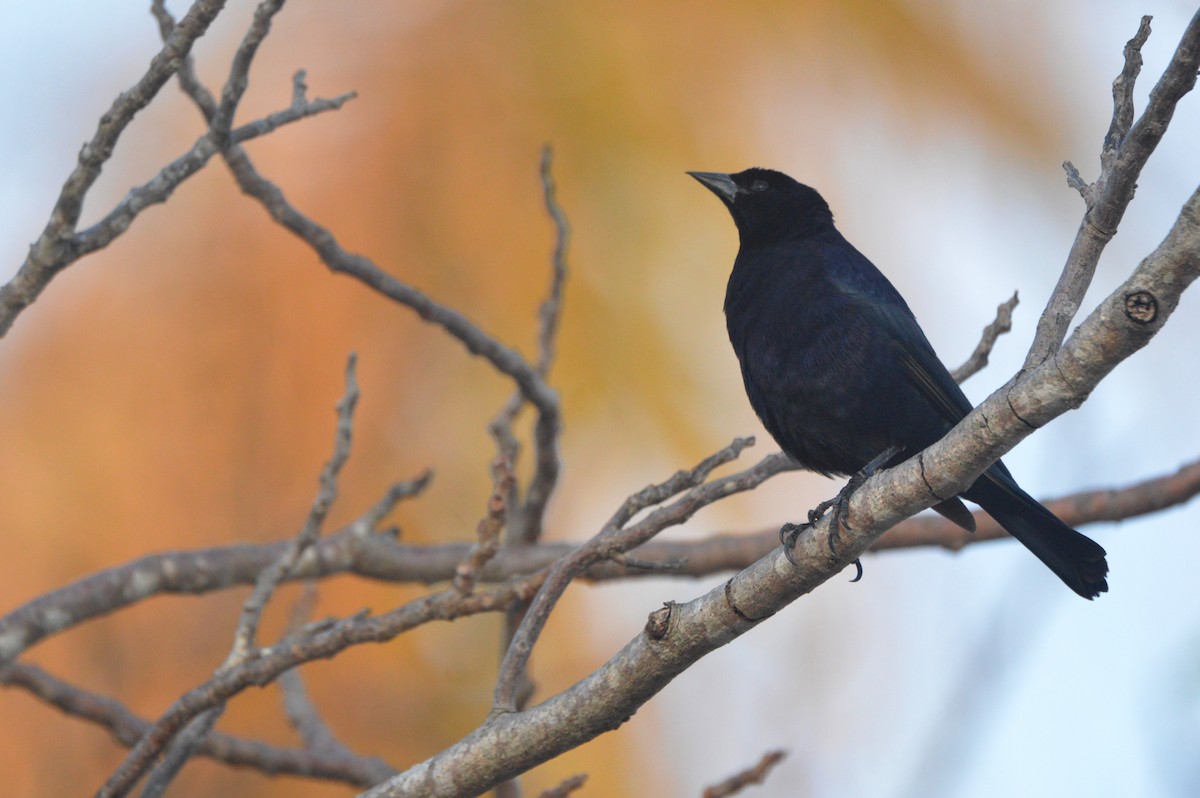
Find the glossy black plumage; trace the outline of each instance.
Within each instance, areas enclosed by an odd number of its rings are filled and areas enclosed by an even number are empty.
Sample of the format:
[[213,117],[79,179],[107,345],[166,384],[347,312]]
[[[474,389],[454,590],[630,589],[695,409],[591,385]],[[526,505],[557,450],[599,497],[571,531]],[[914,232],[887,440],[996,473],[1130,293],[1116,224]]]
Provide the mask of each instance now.
[[[806,468],[827,475],[852,475],[890,447],[900,450],[885,466],[898,463],[938,440],[973,407],[937,357],[905,301],[881,272],[837,231],[828,205],[816,191],[774,170],[752,169],[736,174],[690,173],[720,198],[732,215],[741,238],[725,299],[726,323],[751,405],[782,449]],[[1063,523],[1018,486],[1006,467],[998,461],[961,496],[979,504],[1079,595],[1090,599],[1107,590],[1105,552],[1098,544]],[[970,524],[964,507],[955,499],[935,508],[962,525]]]

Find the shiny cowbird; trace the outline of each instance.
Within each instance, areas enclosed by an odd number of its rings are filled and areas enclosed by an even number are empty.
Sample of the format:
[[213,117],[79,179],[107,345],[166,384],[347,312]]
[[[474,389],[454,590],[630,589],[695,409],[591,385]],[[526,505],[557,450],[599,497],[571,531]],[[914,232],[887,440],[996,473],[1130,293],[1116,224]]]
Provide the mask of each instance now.
[[[972,405],[940,361],[906,303],[885,276],[837,231],[828,205],[817,191],[779,172],[754,168],[735,174],[696,172],[689,173],[720,198],[732,215],[741,241],[727,288],[724,306],[728,330],[752,407],[784,451],[805,468],[826,475],[853,475],[895,465],[937,441],[972,410]],[[995,463],[960,496],[977,503],[1079,595],[1091,599],[1107,590],[1105,551],[1100,545],[1068,526],[1020,488],[1002,462]],[[972,531],[973,519],[956,497],[933,508]]]

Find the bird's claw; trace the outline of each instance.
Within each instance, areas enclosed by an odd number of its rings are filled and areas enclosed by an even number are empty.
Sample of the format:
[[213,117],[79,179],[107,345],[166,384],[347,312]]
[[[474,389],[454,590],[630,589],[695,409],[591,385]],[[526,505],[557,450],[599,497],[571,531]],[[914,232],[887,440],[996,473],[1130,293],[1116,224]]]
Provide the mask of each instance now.
[[829,536],[827,540],[830,553],[837,558],[841,556],[837,550],[837,545],[839,534],[839,529],[844,527],[848,531],[854,531],[848,522],[849,502],[850,498],[860,485],[865,481],[866,477],[861,472],[852,477],[838,494],[832,499],[825,502],[818,506],[822,514],[828,509],[832,508]]
[[794,547],[799,537],[805,530],[811,526],[811,522],[807,524],[800,525],[789,523],[784,524],[780,530],[780,540],[785,556],[793,566],[798,565],[793,553]]
[[851,584],[861,580],[863,576],[863,568],[860,558],[855,558],[853,564],[856,568],[856,576],[850,580]]
[[[787,523],[780,528],[780,540],[785,556],[794,567],[799,565],[794,556],[794,547],[800,535],[812,525]],[[856,567],[856,574],[851,583],[860,581],[863,576],[863,568],[860,558],[855,558],[852,564]],[[833,552],[833,546],[831,541],[830,546]]]
[[[814,509],[818,518],[829,508],[833,508],[830,533],[828,540],[830,551],[835,557],[840,556],[836,549],[836,544],[839,528],[843,527],[848,531],[854,531],[848,522],[849,500],[862,484],[902,451],[897,447],[891,446],[874,458],[858,472],[852,475],[846,484],[833,499],[823,502]],[[858,564],[859,574],[853,581],[858,581],[862,573],[861,564]],[[810,524],[814,521],[810,512]]]

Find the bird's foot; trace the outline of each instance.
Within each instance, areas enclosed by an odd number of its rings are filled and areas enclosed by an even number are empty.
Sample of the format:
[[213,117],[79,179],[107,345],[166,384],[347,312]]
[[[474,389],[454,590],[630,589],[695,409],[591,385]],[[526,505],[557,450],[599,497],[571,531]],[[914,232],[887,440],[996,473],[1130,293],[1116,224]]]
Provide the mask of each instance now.
[[[830,552],[836,559],[842,557],[838,551],[839,531],[843,527],[848,531],[854,531],[848,522],[849,500],[862,484],[902,451],[899,447],[891,446],[879,454],[853,475],[835,497],[820,504],[809,513],[809,524],[814,524],[826,511],[832,508],[830,531],[827,541]],[[858,572],[851,582],[857,582],[862,578],[863,570],[860,558],[856,558],[853,562]]]
[[[811,527],[811,523],[799,524],[787,523],[780,528],[780,540],[785,556],[794,567],[799,565],[794,556],[794,549],[796,542],[801,534]],[[863,569],[860,558],[856,558],[852,563],[856,568],[856,575],[850,582],[859,582],[863,575]]]
[[822,502],[809,512],[809,525],[815,524],[828,510],[832,509],[830,524],[830,531],[827,541],[830,552],[835,558],[841,556],[837,550],[839,530],[842,526],[848,531],[854,531],[847,521],[850,498],[853,494],[869,476],[860,471],[851,477],[847,483],[834,498]]
[[847,520],[850,499],[863,483],[896,457],[902,450],[895,446],[890,446],[870,461],[849,479],[846,484],[833,499],[823,502],[810,512],[810,523],[815,523],[828,508],[833,507],[833,515],[831,519],[831,531],[829,544],[832,552],[836,555],[835,545],[839,527],[843,527],[848,531],[854,531]]

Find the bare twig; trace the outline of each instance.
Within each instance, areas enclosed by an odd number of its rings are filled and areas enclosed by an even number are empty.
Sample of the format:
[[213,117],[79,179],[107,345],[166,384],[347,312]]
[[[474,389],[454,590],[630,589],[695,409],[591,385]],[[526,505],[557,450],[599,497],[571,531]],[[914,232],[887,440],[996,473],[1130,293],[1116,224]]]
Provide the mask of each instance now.
[[415,479],[392,484],[378,502],[370,507],[355,521],[348,528],[360,536],[366,536],[376,532],[378,526],[395,508],[400,501],[420,494],[427,487],[433,476],[432,471],[427,471]]
[[[543,415],[549,413],[557,420],[558,397],[530,364],[517,352],[485,332],[461,313],[438,303],[423,293],[386,273],[364,256],[345,251],[331,232],[302,213],[289,203],[282,191],[258,172],[243,148],[231,141],[222,154],[241,190],[259,201],[272,218],[308,244],[331,271],[353,277],[384,296],[410,308],[424,320],[439,326],[473,354],[484,357],[499,371],[514,380],[525,397]],[[180,86],[196,104],[210,125],[216,120],[219,109],[212,96],[198,81],[189,63],[180,67]],[[304,71],[298,71],[293,78],[293,104],[305,99]],[[160,6],[155,12],[162,31],[173,31],[171,15]]]
[[476,533],[477,541],[468,557],[456,567],[452,583],[453,588],[465,596],[473,592],[481,571],[488,562],[495,557],[500,548],[500,535],[506,521],[507,501],[514,478],[511,462],[502,454],[494,459],[492,465],[492,478],[493,490],[489,499],[486,513],[477,526]]
[[565,798],[571,793],[583,787],[588,778],[586,774],[578,774],[565,780],[557,786],[543,790],[538,798]]
[[85,198],[110,157],[117,141],[137,113],[152,100],[223,8],[225,0],[195,0],[184,17],[165,40],[162,49],[153,57],[145,74],[130,89],[118,96],[108,111],[101,117],[96,132],[80,151],[77,165],[65,182],[44,230],[31,247],[28,255],[12,280],[0,288],[0,337],[7,333],[18,315],[36,299],[55,275],[78,258],[75,231]]
[[686,557],[675,560],[660,561],[637,558],[618,552],[612,554],[609,559],[623,568],[659,572],[679,572],[687,562]]
[[[539,326],[537,371],[544,379],[548,374],[555,355],[555,335],[559,325],[567,267],[566,258],[570,235],[570,228],[564,211],[558,203],[552,169],[553,149],[548,145],[543,148],[540,171],[545,207],[555,226],[555,242],[552,258],[551,282],[547,295],[539,309]],[[517,536],[521,543],[536,542],[541,536],[546,505],[557,482],[560,466],[558,450],[558,437],[561,426],[560,412],[557,401],[551,409],[540,409],[534,429],[535,457],[534,473],[520,509],[520,522]]]
[[[352,760],[359,759],[358,755],[342,743],[324,721],[308,693],[299,668],[293,668],[281,674],[277,680],[282,692],[285,713],[308,750],[317,751]],[[285,638],[302,637],[307,633],[306,625],[316,601],[315,583],[310,581],[294,606]]]
[[[555,225],[555,241],[551,259],[551,280],[547,295],[538,309],[539,322],[537,370],[543,377],[547,376],[555,355],[555,338],[561,315],[562,297],[567,271],[566,258],[570,234],[570,228],[565,213],[557,201],[552,169],[553,157],[553,148],[548,144],[543,147],[539,170],[543,193],[543,200],[547,211]],[[510,428],[525,401],[521,392],[516,392],[490,425],[495,436],[498,427]]]
[[349,275],[379,293],[413,310],[424,320],[440,327],[472,353],[484,357],[496,369],[514,380],[526,398],[546,417],[557,418],[558,396],[519,353],[485,332],[461,313],[438,303],[426,295],[383,271],[366,257],[344,250],[332,233],[293,207],[278,187],[258,173],[240,148],[230,148],[224,155],[243,192],[258,200],[274,219],[309,245],[332,272]]
[[[210,128],[187,151],[166,166],[147,182],[130,190],[125,197],[97,222],[86,229],[76,232],[60,226],[53,235],[59,236],[55,242],[46,243],[47,231],[35,246],[22,269],[10,283],[0,288],[0,337],[4,334],[19,313],[33,301],[53,276],[77,260],[108,245],[125,232],[145,209],[167,201],[181,184],[204,167],[211,158],[219,152],[223,141],[242,143],[268,134],[282,126],[318,114],[337,109],[356,96],[352,91],[334,98],[294,101],[290,107],[230,131],[217,132]],[[182,81],[185,71],[190,75],[190,56],[183,58],[178,68]],[[87,192],[89,184],[74,184],[72,190]]]
[[[71,257],[63,266],[108,245],[127,230],[138,216],[147,208],[167,201],[184,181],[200,170],[221,148],[213,131],[208,131],[198,139],[186,153],[173,161],[147,182],[133,189],[107,214],[100,221],[75,235],[72,240]],[[318,98],[300,105],[295,105],[238,128],[227,135],[229,139],[240,143],[268,134],[283,125],[338,108],[356,96],[353,92],[330,99]]]
[[543,148],[540,166],[540,174],[546,210],[555,226],[555,242],[551,260],[552,264],[552,275],[549,291],[539,310],[540,321],[538,371],[544,376],[548,374],[555,355],[555,336],[561,316],[563,291],[567,274],[567,254],[570,237],[570,226],[565,213],[557,199],[556,188],[552,170],[553,148],[547,144]]
[[175,738],[162,758],[152,769],[147,776],[140,798],[159,798],[164,794],[183,767],[197,751],[225,710],[225,705],[221,704],[193,718]]
[[[536,543],[542,535],[546,505],[556,483],[561,466],[558,451],[558,437],[561,421],[556,402],[553,412],[540,411],[534,429],[535,461],[533,477],[522,501],[516,479],[509,481],[507,543],[512,547],[525,547]],[[537,371],[544,379],[548,374],[555,355],[555,337],[559,324],[567,267],[566,259],[570,230],[565,213],[557,201],[552,169],[553,149],[547,144],[542,151],[540,173],[544,203],[555,227],[555,242],[551,260],[551,278],[548,292],[539,309],[539,322]],[[520,452],[520,444],[512,430],[512,425],[525,403],[523,394],[517,390],[488,427],[502,456],[514,464]],[[506,653],[518,629],[524,621],[528,605],[518,604],[507,611],[500,651]],[[514,676],[514,702],[522,708],[534,692],[534,685],[526,671]],[[497,786],[496,795],[519,794],[518,785],[505,783]]]
[[338,740],[321,717],[309,696],[299,669],[291,669],[281,674],[277,680],[284,695],[284,708],[290,722],[302,739],[307,750],[322,751],[343,756],[352,754],[348,748]]
[[1067,160],[1062,165],[1067,177],[1068,186],[1074,189],[1087,201],[1090,199],[1090,187],[1082,177],[1077,168],[1071,161]]
[[[193,60],[189,53],[180,62],[177,72],[180,85],[186,95],[193,99],[201,109],[206,123],[211,126],[217,112],[217,102],[210,92],[199,80],[195,72]],[[171,36],[177,23],[174,17],[166,7],[165,0],[151,0],[151,12],[158,23],[160,36],[164,40]]]
[[962,365],[950,371],[952,378],[960,384],[987,366],[990,354],[999,336],[1012,330],[1012,313],[1019,301],[1018,295],[1015,291],[1012,297],[998,306],[995,319],[984,329],[981,339],[976,348],[967,360]]
[[[197,750],[196,754],[231,766],[252,768],[267,774],[286,774],[342,782],[361,787],[369,787],[395,774],[395,770],[380,759],[355,756],[349,758],[332,755],[328,752],[278,747],[212,731]],[[134,745],[151,727],[151,723],[137,716],[117,700],[90,692],[58,679],[32,665],[17,663],[0,669],[0,683],[23,690],[69,715],[89,722],[109,731],[115,741],[126,747]]]
[[1141,50],[1151,34],[1150,22],[1152,18],[1147,15],[1141,18],[1138,30],[1132,39],[1128,41],[1124,49],[1124,64],[1121,72],[1114,81],[1112,86],[1113,102],[1113,113],[1109,128],[1104,138],[1101,151],[1101,160],[1102,170],[1110,171],[1115,164],[1121,148],[1132,127],[1135,114],[1133,95],[1135,84],[1143,64]]
[[[0,665],[10,662],[44,637],[160,593],[198,594],[240,585],[257,583],[264,571],[274,566],[294,545],[293,540],[268,545],[236,545],[191,552],[170,552],[148,556],[85,578],[36,599],[0,618]],[[392,535],[368,535],[370,519],[387,513],[397,500],[418,495],[430,481],[428,472],[417,479],[392,486],[385,497],[360,518],[330,538],[301,554],[286,579],[310,579],[334,574],[375,570],[371,563],[377,558],[392,559],[386,552],[396,545]],[[455,564],[465,556],[465,550],[452,549],[445,573],[425,582],[439,582],[451,578]],[[417,552],[415,562],[423,557]]]
[[703,798],[726,798],[740,792],[748,786],[762,784],[772,769],[785,758],[787,752],[780,750],[767,752],[754,767],[744,770],[725,780],[704,790],[702,794]]
[[1180,99],[1194,87],[1200,62],[1200,11],[1190,21],[1172,58],[1154,89],[1140,118],[1133,124],[1132,87],[1141,67],[1140,49],[1149,35],[1149,17],[1143,17],[1138,31],[1125,48],[1125,65],[1113,85],[1114,105],[1113,117],[1101,151],[1101,171],[1095,183],[1086,186],[1073,165],[1066,164],[1068,181],[1085,199],[1086,211],[1057,284],[1038,322],[1036,336],[1024,363],[1027,369],[1042,363],[1058,350],[1080,307],[1103,249],[1115,233],[1133,195],[1141,170],[1163,136]]
[[[340,756],[354,756],[354,752],[341,743],[322,718],[311,698],[300,674],[300,668],[282,672],[278,681],[283,694],[283,711],[288,717],[288,721],[304,741],[305,748],[311,751],[323,751]],[[317,583],[311,581],[305,583],[305,588],[292,607],[292,616],[284,638],[304,635],[307,621],[317,603]]]
[[345,375],[346,383],[345,393],[337,405],[337,427],[333,454],[321,473],[320,486],[304,526],[285,553],[275,564],[260,575],[252,594],[245,602],[235,635],[235,642],[226,666],[246,658],[254,647],[258,624],[266,604],[282,580],[291,572],[305,550],[317,542],[329,510],[338,495],[337,477],[349,456],[353,427],[353,413],[359,398],[359,391],[355,375],[356,357],[352,354],[348,359]]
[[274,17],[283,7],[285,0],[261,0],[257,6],[250,26],[242,39],[236,52],[215,114],[210,123],[210,128],[222,143],[226,139],[232,126],[233,117],[248,86],[250,68],[260,45],[269,32]]

